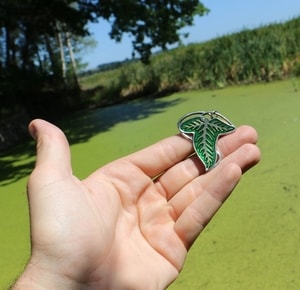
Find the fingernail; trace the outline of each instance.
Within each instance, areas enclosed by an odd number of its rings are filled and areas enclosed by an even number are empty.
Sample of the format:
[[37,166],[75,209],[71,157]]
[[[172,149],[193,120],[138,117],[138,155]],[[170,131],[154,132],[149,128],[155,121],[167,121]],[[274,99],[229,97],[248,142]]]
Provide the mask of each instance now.
[[37,130],[33,122],[32,121],[29,125],[29,127],[28,127],[30,135],[36,140],[37,139],[36,132],[37,134]]

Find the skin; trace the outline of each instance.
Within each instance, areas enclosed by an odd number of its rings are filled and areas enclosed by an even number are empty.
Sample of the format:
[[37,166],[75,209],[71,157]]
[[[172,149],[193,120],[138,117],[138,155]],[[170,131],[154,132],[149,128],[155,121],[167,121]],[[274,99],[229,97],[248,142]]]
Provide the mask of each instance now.
[[32,253],[26,268],[12,289],[165,289],[178,275],[183,266],[188,251],[195,240],[238,183],[242,174],[260,161],[260,152],[256,145],[257,139],[256,131],[248,126],[239,127],[235,132],[219,139],[218,147],[224,157],[217,167],[206,173],[200,161],[194,156],[187,158],[192,152],[192,145],[190,141],[178,135],[167,138],[138,152],[112,162],[94,172],[84,180],[80,180],[72,174],[69,145],[63,132],[53,125],[42,120],[34,120],[29,126],[30,133],[37,140],[37,154],[36,165],[28,181],[28,195],[30,215]]

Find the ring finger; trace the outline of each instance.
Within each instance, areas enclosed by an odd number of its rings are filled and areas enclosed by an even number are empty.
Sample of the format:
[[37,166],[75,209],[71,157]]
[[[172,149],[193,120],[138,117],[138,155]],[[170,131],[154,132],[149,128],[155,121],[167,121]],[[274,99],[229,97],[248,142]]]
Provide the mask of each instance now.
[[[193,156],[182,161],[170,168],[168,170],[155,180],[156,184],[159,190],[165,195],[167,200],[171,199],[178,191],[195,178],[205,172],[203,164],[200,161],[197,156]],[[236,150],[244,144],[249,143],[256,143],[257,139],[257,135],[255,130],[248,126],[241,126],[233,133],[229,135],[222,137],[218,142],[218,147],[224,158]]]

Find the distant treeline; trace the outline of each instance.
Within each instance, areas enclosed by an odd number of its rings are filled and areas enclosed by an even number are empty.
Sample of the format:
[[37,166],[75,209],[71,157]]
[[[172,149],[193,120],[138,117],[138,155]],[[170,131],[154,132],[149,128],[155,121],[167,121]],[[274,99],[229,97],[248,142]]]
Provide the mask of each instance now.
[[98,65],[96,68],[92,69],[86,70],[80,73],[80,77],[82,77],[94,74],[99,72],[103,72],[112,70],[117,69],[121,67],[125,64],[136,61],[138,60],[133,60],[127,59],[123,61],[118,61],[110,62]]
[[260,82],[266,82],[283,79],[293,76],[300,76],[300,16],[287,22],[270,25],[251,30],[245,29],[240,32],[220,37],[204,43],[187,45],[152,57],[150,65],[146,66],[138,62],[126,63],[119,68],[109,72],[103,72],[83,79],[82,83],[86,86],[98,86],[102,88],[101,92],[96,96],[99,102],[112,102],[125,97],[134,97],[161,94],[165,92],[180,90],[206,88],[221,88],[228,85],[245,84]]

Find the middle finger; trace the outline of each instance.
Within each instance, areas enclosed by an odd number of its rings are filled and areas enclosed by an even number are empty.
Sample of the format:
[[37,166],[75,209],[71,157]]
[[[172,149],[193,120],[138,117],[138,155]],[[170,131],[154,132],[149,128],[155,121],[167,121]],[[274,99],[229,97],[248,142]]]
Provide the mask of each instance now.
[[[165,196],[167,200],[171,199],[178,191],[195,178],[205,172],[204,167],[202,163],[196,155],[195,155],[178,163],[169,169],[159,177],[155,181],[157,187],[160,192]],[[225,136],[221,138],[218,142],[218,147],[220,152],[222,152],[224,158],[236,150],[244,144],[249,143],[256,143],[257,139],[257,135],[255,130],[248,126],[241,126],[233,133]]]

